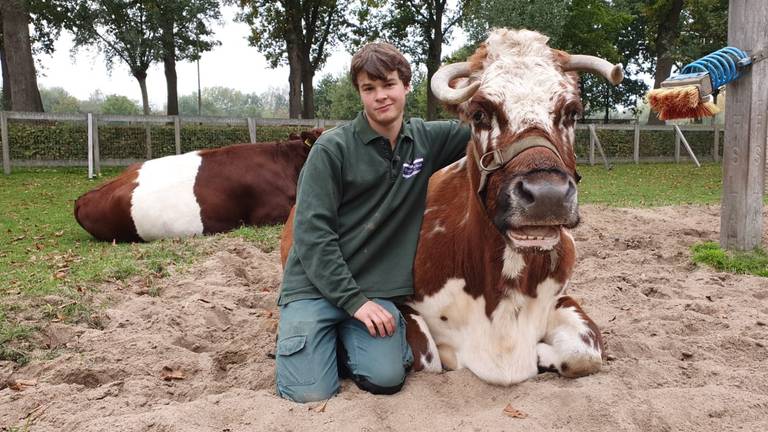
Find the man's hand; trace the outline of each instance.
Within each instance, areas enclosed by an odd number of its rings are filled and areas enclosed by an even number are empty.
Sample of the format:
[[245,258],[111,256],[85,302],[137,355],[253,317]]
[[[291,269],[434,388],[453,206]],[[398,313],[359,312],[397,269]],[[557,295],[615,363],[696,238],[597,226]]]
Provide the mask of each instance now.
[[395,331],[395,319],[387,310],[375,302],[368,300],[354,313],[354,317],[363,323],[368,329],[371,336],[376,337],[378,329],[378,335],[383,337],[393,335]]

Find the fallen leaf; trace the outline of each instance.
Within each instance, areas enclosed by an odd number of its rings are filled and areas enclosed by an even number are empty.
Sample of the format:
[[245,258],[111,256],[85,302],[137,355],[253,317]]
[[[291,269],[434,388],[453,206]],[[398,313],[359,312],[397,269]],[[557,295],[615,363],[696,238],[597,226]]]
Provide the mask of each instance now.
[[503,410],[504,414],[510,417],[524,419],[528,417],[529,416],[525,413],[521,411],[516,409],[510,404],[508,404]]
[[181,380],[185,379],[184,373],[179,369],[174,369],[168,366],[164,366],[161,372],[161,378],[166,381],[177,380]]
[[26,236],[25,235],[21,235],[11,240],[11,244],[12,243],[25,239]]
[[64,233],[63,229],[62,231],[58,231],[54,233],[54,236],[59,237],[61,237]]
[[326,400],[323,403],[316,406],[312,408],[310,408],[310,410],[317,413],[321,413],[325,412],[327,404],[329,400],[330,399]]
[[31,379],[32,380],[19,379],[15,379],[11,378],[8,382],[8,387],[13,390],[18,391],[22,391],[29,387],[36,386],[38,381]]

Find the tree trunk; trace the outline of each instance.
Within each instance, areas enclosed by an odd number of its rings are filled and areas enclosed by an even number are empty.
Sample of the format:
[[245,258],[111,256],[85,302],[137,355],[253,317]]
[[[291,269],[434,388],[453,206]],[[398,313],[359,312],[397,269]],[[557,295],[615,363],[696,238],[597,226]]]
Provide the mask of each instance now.
[[18,0],[4,0],[0,5],[0,11],[3,21],[3,41],[9,80],[11,109],[18,111],[43,112],[42,102],[37,85],[36,75],[29,34],[29,15],[22,7]]
[[[11,110],[11,85],[5,53],[2,42],[0,44],[0,67],[2,70],[2,99],[0,102],[0,107],[4,110]],[[2,14],[0,14],[0,38],[3,32],[2,19]]]
[[431,30],[433,37],[429,44],[426,63],[427,69],[427,120],[435,120],[437,117],[437,111],[439,102],[431,90],[431,78],[438,69],[440,65],[441,60],[443,37],[442,21],[443,9],[438,7],[435,12],[435,17],[434,26]]
[[148,100],[148,94],[146,84],[146,75],[147,77],[146,71],[141,72],[133,72],[134,77],[138,80],[140,86],[142,97],[143,114],[149,116],[150,112]]
[[298,47],[294,45],[288,45],[289,73],[289,118],[300,118],[302,109],[301,95],[302,77],[300,53]]
[[314,97],[313,80],[314,72],[311,68],[309,58],[307,54],[302,75],[303,106],[303,113],[302,118],[307,119],[311,119],[315,118],[314,111]]
[[[660,22],[656,42],[656,69],[654,79],[654,89],[659,88],[662,81],[669,77],[674,63],[670,52],[670,48],[675,45],[679,36],[679,25],[682,9],[684,4],[684,0],[672,0],[667,11]],[[648,120],[648,124],[663,124],[664,122],[651,113]]]
[[163,59],[167,88],[167,115],[179,115],[178,103],[177,84],[176,61],[176,55],[173,30],[174,26],[173,20],[169,19],[167,23],[164,23],[163,34]]

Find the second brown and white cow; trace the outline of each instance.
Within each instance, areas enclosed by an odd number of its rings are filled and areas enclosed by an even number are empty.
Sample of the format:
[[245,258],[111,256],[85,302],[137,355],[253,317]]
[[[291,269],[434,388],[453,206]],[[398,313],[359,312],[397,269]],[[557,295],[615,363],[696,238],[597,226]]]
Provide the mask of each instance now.
[[545,36],[532,31],[496,29],[467,62],[445,66],[432,78],[433,93],[473,128],[466,158],[434,174],[430,181],[427,204],[414,265],[415,296],[404,311],[409,320],[409,341],[417,359],[416,369],[437,370],[466,368],[485,381],[506,386],[533,377],[541,369],[552,369],[569,378],[597,372],[602,365],[603,343],[599,329],[566,290],[575,265],[576,255],[574,241],[568,231],[579,223],[574,146],[575,119],[582,111],[576,70],[598,73],[616,85],[624,78],[622,68],[595,57],[572,55],[549,48]]
[[195,151],[184,154],[159,158],[130,166],[118,177],[79,197],[75,203],[74,215],[79,224],[97,239],[108,241],[150,241],[162,238],[182,237],[223,232],[245,225],[275,224],[284,222],[295,200],[297,178],[312,145],[323,129],[314,129],[291,137],[288,141],[233,145],[215,149]]

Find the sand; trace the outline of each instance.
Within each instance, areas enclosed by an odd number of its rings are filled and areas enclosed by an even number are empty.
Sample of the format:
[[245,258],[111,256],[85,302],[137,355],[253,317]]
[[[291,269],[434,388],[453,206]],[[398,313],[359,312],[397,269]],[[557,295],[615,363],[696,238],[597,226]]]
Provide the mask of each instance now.
[[[485,384],[466,369],[438,374],[410,374],[403,390],[395,396],[375,396],[360,391],[349,380],[343,383],[341,393],[324,404],[295,404],[274,396],[274,344],[277,319],[276,297],[281,273],[277,253],[264,253],[241,239],[213,238],[218,251],[186,273],[174,274],[161,282],[159,296],[152,296],[135,284],[105,284],[100,290],[112,305],[103,312],[104,330],[54,323],[45,330],[45,341],[58,356],[14,370],[9,363],[0,363],[0,428],[31,426],[31,431],[371,431],[431,430],[480,431],[500,430],[549,431],[768,431],[768,279],[727,274],[690,264],[690,244],[718,239],[719,223],[718,206],[689,206],[648,209],[620,209],[583,205],[583,224],[574,231],[579,257],[570,290],[603,331],[608,357],[600,373],[572,380],[547,372],[519,385],[502,387]],[[8,382],[37,383],[20,391],[7,387]],[[521,412],[523,418],[510,417],[502,411],[508,406]]]

